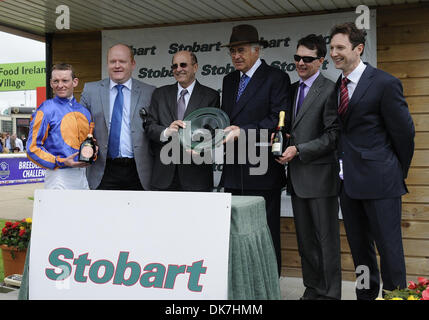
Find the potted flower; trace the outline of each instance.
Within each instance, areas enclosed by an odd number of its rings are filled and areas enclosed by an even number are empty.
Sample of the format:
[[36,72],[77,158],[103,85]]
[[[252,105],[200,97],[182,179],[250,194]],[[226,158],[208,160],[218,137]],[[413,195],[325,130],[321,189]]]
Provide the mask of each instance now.
[[384,300],[429,300],[429,280],[423,277],[418,277],[418,282],[409,281],[408,288],[402,289],[397,289],[392,291],[384,290],[386,294],[384,297]]
[[32,224],[32,218],[28,218],[20,221],[7,221],[4,227],[1,231],[0,240],[0,247],[2,251],[5,277],[12,274],[22,274],[24,268],[26,253],[30,239]]

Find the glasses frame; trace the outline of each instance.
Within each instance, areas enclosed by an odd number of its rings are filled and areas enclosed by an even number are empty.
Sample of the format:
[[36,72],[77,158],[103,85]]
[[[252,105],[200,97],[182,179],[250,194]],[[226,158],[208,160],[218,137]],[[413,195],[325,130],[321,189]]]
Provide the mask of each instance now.
[[295,54],[294,57],[294,61],[296,62],[300,62],[301,60],[302,59],[304,63],[311,63],[316,60],[320,59],[321,57],[304,56],[300,56]]
[[[171,69],[174,70],[175,70],[180,66],[182,68],[186,68],[188,65],[188,63],[184,62],[182,62],[178,64],[176,63],[171,65]],[[191,65],[193,65],[192,63]]]

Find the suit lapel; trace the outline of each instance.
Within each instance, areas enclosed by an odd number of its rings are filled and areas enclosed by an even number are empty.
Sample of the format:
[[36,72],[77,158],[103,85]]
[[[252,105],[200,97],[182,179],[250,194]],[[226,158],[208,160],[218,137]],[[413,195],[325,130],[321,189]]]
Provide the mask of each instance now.
[[110,86],[109,88],[110,78],[106,79],[101,82],[100,91],[100,95],[101,107],[104,115],[106,126],[107,128],[111,127],[109,126],[110,120]]
[[131,92],[130,109],[130,116],[132,120],[132,118],[136,109],[137,104],[140,96],[140,94],[142,91],[138,83],[138,82],[133,79],[132,80],[132,88]]
[[238,89],[238,82],[237,87],[235,91],[234,98],[234,102],[235,106],[232,111],[233,111],[231,115],[231,120],[244,108],[247,103],[252,97],[253,95],[257,93],[259,87],[264,83],[266,71],[266,65],[263,60],[262,63],[257,69],[250,80],[240,98],[238,102],[235,105],[235,101]]
[[178,119],[177,110],[177,95],[178,87],[177,82],[174,84],[169,86],[168,88],[167,95],[166,100],[167,98],[167,105],[168,107],[173,120],[174,121]]
[[[309,90],[309,91],[306,96],[298,113],[296,118],[293,123],[293,127],[295,127],[300,120],[301,120],[303,116],[311,106],[319,95],[321,91],[321,87],[323,86],[324,80],[323,76],[320,73],[319,75],[314,82]],[[296,96],[297,92],[295,95]]]

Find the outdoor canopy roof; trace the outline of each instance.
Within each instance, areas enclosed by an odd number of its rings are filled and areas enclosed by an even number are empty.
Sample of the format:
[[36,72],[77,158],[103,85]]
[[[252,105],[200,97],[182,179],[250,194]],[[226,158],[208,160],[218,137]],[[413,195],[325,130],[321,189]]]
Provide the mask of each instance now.
[[[213,22],[229,20],[238,20],[268,17],[316,13],[325,13],[338,10],[353,9],[362,4],[370,7],[425,2],[429,0],[262,0],[139,0],[73,0],[69,1],[59,0],[2,0],[0,4],[0,31],[2,26],[11,28],[36,35],[43,36],[47,33],[52,33],[68,31],[90,31],[106,29],[145,27],[190,23]],[[56,21],[62,12],[55,10],[62,5],[66,5],[70,11],[70,30],[57,30]]]

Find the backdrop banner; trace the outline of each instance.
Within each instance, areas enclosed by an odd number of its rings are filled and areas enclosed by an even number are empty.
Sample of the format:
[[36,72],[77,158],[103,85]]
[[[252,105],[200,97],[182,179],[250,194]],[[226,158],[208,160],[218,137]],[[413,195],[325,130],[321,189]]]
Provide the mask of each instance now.
[[231,195],[222,193],[160,192],[77,190],[36,190],[35,195],[29,269],[29,299],[149,299],[170,300],[227,299],[228,262],[231,206]]
[[[253,24],[258,30],[259,36],[268,41],[269,47],[263,50],[262,57],[267,63],[288,73],[293,82],[298,80],[293,57],[299,39],[311,33],[324,36],[328,47],[328,52],[325,62],[321,68],[323,74],[335,82],[341,72],[336,69],[329,55],[329,36],[331,28],[336,24],[355,20],[360,16],[353,11],[348,12],[320,15],[258,20],[186,25],[139,29],[109,30],[102,31],[102,66],[107,64],[107,51],[113,44],[122,43],[132,46],[136,61],[136,67],[133,73],[133,77],[156,86],[170,84],[175,82],[171,69],[172,57],[175,53],[181,50],[193,51],[198,59],[199,69],[196,78],[203,84],[221,91],[223,77],[234,70],[227,48],[220,46],[229,43],[232,27],[241,24]],[[370,23],[364,52],[362,60],[376,66],[377,62],[376,53],[376,10],[370,10]],[[103,78],[108,76],[107,69],[103,66],[102,71]]]

